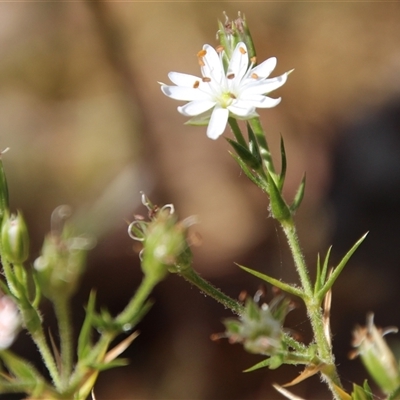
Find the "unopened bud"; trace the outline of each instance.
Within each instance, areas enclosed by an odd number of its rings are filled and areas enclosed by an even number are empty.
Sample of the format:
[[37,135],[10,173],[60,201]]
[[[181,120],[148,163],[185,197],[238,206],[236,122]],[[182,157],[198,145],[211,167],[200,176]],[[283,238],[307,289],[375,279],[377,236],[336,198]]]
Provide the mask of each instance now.
[[8,260],[10,262],[14,264],[22,264],[29,257],[29,234],[24,220],[21,213],[16,213],[18,214],[9,216],[8,212],[5,212],[1,228],[1,239],[3,254]]
[[353,332],[353,346],[358,348],[350,354],[350,358],[360,355],[362,362],[369,373],[380,387],[382,391],[388,394],[397,389],[400,385],[400,378],[399,367],[393,354],[383,337],[386,333],[397,332],[397,328],[391,327],[384,329],[377,328],[373,321],[373,314],[367,315],[367,323],[365,327],[357,326]]

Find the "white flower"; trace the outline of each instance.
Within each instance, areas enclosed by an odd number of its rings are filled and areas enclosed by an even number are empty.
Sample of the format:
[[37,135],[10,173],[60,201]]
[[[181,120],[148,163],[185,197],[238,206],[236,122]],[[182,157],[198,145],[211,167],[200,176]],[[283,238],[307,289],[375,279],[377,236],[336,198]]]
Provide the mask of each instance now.
[[0,299],[0,350],[8,348],[13,342],[19,330],[21,324],[21,320],[18,309],[13,301],[10,297],[6,296],[2,296]]
[[188,101],[190,102],[177,108],[179,112],[188,117],[197,117],[190,120],[191,123],[208,121],[207,136],[212,139],[217,139],[224,131],[230,114],[234,117],[240,119],[249,119],[258,115],[254,109],[259,108],[270,108],[279,104],[282,98],[274,99],[265,95],[283,85],[286,81],[288,73],[270,79],[266,79],[276,66],[277,61],[275,57],[270,58],[253,68],[254,63],[249,61],[246,45],[241,41],[236,47],[231,57],[226,73],[223,64],[223,55],[222,51],[218,53],[212,46],[205,44],[202,51],[198,53],[199,61],[201,68],[202,78],[187,74],[176,72],[171,72],[167,75],[176,86],[169,86],[162,83],[161,90],[165,95],[176,100]]

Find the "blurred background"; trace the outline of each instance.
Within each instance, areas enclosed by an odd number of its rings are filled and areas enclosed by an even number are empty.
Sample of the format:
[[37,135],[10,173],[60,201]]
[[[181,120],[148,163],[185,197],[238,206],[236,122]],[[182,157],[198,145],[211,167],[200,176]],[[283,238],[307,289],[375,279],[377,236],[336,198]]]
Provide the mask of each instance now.
[[[285,194],[290,199],[306,170],[307,188],[304,203],[297,215],[299,235],[312,271],[319,251],[324,254],[333,243],[332,262],[339,259],[366,230],[371,232],[333,289],[332,326],[335,353],[344,385],[351,391],[352,381],[361,384],[366,375],[359,360],[348,361],[352,329],[356,323],[364,324],[367,311],[375,312],[377,326],[400,325],[400,56],[400,3],[390,2],[111,2],[72,2],[0,3],[0,149],[11,147],[3,159],[9,182],[12,209],[23,209],[32,237],[32,260],[38,256],[54,208],[61,204],[72,205],[78,225],[99,237],[97,247],[92,251],[80,291],[74,299],[74,319],[78,328],[84,316],[83,308],[91,288],[97,288],[98,303],[116,313],[123,308],[142,278],[138,258],[125,229],[135,213],[146,214],[138,193],[144,190],[155,204],[174,203],[181,218],[197,215],[200,223],[193,228],[202,238],[202,244],[194,249],[196,270],[234,298],[244,289],[253,294],[260,282],[236,268],[234,261],[289,282],[298,281],[285,242],[276,223],[268,217],[268,204],[263,194],[246,179],[228,153],[229,145],[222,138],[215,142],[207,139],[204,128],[184,126],[185,118],[175,110],[179,104],[163,96],[156,81],[168,82],[169,70],[198,74],[197,52],[205,42],[216,46],[217,19],[223,19],[223,10],[233,19],[240,10],[248,20],[260,61],[275,55],[279,61],[273,76],[295,68],[288,81],[273,97],[283,97],[280,106],[260,112],[271,149],[278,155],[280,135],[285,139],[289,164]],[[301,369],[289,367],[246,374],[242,371],[263,359],[246,353],[239,345],[210,342],[210,334],[224,330],[221,320],[232,314],[174,275],[154,290],[155,305],[139,326],[141,334],[125,355],[131,359],[130,366],[102,373],[95,389],[96,399],[263,399],[280,398],[270,383],[285,383],[295,378]],[[316,376],[293,388],[294,393],[309,399],[330,398]],[[288,316],[287,325],[309,342],[310,334],[304,309],[300,306]],[[35,350],[22,332],[13,348],[40,364]],[[43,314],[51,319],[51,308],[43,303]],[[393,334],[392,344],[400,349],[400,343]]]

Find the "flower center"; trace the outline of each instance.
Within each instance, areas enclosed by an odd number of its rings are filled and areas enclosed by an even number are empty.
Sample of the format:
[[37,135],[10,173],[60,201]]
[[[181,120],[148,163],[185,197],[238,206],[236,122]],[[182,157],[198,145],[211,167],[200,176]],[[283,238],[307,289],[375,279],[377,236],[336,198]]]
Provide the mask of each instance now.
[[231,105],[234,99],[236,99],[236,97],[233,93],[229,92],[222,92],[218,99],[221,106],[221,107],[226,108]]

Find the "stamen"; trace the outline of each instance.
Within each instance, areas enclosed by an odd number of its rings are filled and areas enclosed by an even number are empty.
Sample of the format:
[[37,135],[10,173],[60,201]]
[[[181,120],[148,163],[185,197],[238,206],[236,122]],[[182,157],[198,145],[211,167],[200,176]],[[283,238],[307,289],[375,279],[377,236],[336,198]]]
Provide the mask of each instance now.
[[233,79],[235,76],[235,74],[233,73],[231,73],[227,75],[227,79]]
[[239,47],[239,51],[240,51],[242,55],[243,53],[243,55],[247,53],[245,49],[243,47]]
[[198,58],[198,62],[200,66],[200,67],[204,67],[205,65],[205,64],[202,58],[200,57]]
[[202,80],[204,82],[211,82],[211,78],[207,77],[203,77]]
[[229,96],[233,99],[237,99],[237,98],[234,94],[230,93],[229,92]]
[[251,76],[251,78],[256,79],[260,78],[259,77],[256,73],[252,73]]
[[219,53],[223,52],[224,51],[224,47],[221,45],[220,45],[216,47],[216,51]]
[[193,83],[193,88],[198,88],[200,84],[200,81],[196,80],[198,81],[195,81],[194,85]]
[[207,53],[207,51],[203,49],[204,50],[202,50],[197,53],[197,57],[204,57]]
[[251,63],[256,64],[256,59],[257,61],[256,56],[254,56],[250,58]]

